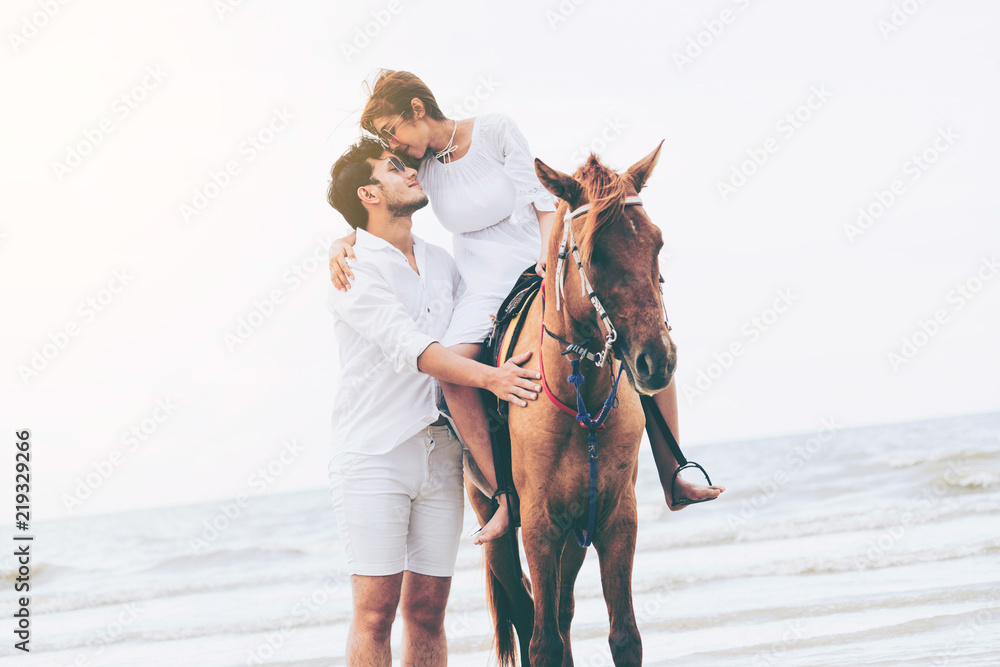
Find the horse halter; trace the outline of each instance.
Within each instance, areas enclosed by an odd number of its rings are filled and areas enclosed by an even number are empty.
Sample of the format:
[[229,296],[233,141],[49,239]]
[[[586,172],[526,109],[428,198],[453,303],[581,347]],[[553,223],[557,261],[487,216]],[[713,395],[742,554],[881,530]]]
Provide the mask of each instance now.
[[[556,309],[561,310],[561,300],[564,295],[565,263],[568,247],[573,255],[581,281],[582,296],[589,298],[600,319],[604,322],[607,329],[604,350],[596,354],[587,350],[581,344],[573,344],[561,339],[545,329],[549,335],[567,344],[567,349],[591,361],[598,367],[603,366],[612,347],[617,339],[617,332],[608,314],[599,299],[583,268],[579,250],[572,231],[572,220],[581,214],[589,211],[592,207],[591,202],[581,206],[564,216],[564,235],[560,245],[555,277],[556,291]],[[623,202],[624,206],[642,205],[642,199],[638,195],[626,197]]]

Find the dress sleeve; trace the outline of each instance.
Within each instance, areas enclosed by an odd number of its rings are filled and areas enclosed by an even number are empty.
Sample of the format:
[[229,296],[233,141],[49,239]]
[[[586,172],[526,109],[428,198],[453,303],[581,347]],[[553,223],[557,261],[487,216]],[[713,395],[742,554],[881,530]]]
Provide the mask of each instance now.
[[500,148],[504,161],[504,171],[511,180],[516,191],[515,220],[522,224],[529,223],[538,225],[537,216],[532,206],[541,211],[555,211],[555,198],[546,190],[537,177],[534,167],[534,158],[526,139],[511,118],[501,115],[498,130]]
[[422,352],[436,340],[419,330],[415,321],[409,316],[376,267],[367,262],[354,260],[349,262],[355,278],[348,292],[341,292],[331,286],[327,301],[328,308],[336,318],[347,323],[363,337],[376,345],[398,373],[405,371],[419,373],[417,361]]

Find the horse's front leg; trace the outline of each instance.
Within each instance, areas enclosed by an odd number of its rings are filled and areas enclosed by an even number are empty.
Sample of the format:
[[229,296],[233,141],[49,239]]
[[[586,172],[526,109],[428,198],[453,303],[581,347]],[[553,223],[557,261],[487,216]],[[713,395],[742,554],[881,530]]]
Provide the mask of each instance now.
[[525,504],[526,497],[522,496],[521,517],[525,554],[530,571],[534,604],[534,626],[529,647],[530,667],[562,667],[565,648],[559,626],[560,560],[562,548],[566,538],[566,529],[552,520],[547,508]]
[[574,589],[576,580],[587,553],[587,549],[579,546],[575,537],[570,536],[565,541],[561,557],[560,580],[559,615],[559,627],[564,643],[564,654],[563,667],[573,667],[571,636],[571,625],[575,610],[575,600]]
[[616,666],[631,666],[642,665],[642,648],[633,608],[631,581],[637,530],[637,517],[634,493],[630,493],[628,498],[623,498],[608,521],[596,531],[594,542],[599,558],[603,591],[609,613],[610,629],[609,642],[612,658]]

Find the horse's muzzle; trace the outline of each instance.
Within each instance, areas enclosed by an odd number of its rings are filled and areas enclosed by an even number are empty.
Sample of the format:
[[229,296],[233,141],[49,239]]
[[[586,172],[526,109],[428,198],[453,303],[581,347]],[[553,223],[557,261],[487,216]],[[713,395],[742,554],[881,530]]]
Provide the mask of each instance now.
[[649,395],[654,394],[665,388],[671,380],[676,363],[676,352],[665,350],[662,345],[645,345],[631,361],[637,391]]

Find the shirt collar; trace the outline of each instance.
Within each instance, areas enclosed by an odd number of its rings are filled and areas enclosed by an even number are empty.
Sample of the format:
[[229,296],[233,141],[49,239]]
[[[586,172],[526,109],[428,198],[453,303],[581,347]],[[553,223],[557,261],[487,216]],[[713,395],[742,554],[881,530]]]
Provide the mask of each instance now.
[[[363,247],[371,249],[392,249],[401,252],[394,246],[382,238],[370,233],[363,229],[357,228],[356,247]],[[422,241],[419,237],[411,232],[415,250]]]

